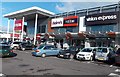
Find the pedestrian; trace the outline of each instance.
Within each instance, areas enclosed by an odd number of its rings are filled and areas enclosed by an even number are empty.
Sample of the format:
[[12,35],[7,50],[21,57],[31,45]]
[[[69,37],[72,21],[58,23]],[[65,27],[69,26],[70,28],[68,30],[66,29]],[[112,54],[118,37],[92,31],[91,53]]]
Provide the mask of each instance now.
[[74,42],[73,44],[74,48],[76,45]]
[[62,42],[60,43],[62,50],[63,48],[63,43]]
[[55,40],[54,43],[55,48],[57,48],[57,44]]
[[61,49],[61,47],[60,43],[57,43],[57,48],[60,49]]

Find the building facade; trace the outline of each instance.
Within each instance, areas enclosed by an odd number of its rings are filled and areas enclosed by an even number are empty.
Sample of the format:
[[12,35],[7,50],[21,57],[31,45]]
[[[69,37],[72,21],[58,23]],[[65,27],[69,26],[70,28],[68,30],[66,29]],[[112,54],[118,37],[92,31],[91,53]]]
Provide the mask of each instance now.
[[[85,47],[88,44],[90,44],[90,46],[111,46],[120,45],[120,4],[112,4],[114,5],[110,5],[98,7],[85,9],[68,12],[61,13],[59,14],[55,14],[46,10],[41,9],[37,7],[27,9],[4,15],[4,17],[11,19],[21,19],[24,21],[22,22],[27,22],[27,29],[26,31],[27,37],[32,38],[33,38],[35,45],[36,40],[40,41],[42,39],[48,39],[46,40],[52,39],[59,43],[66,43],[66,41],[69,45],[73,45]],[[23,37],[23,33],[21,33],[21,37]]]
[[[51,34],[51,33],[56,35],[56,40],[58,36],[58,39],[60,39],[59,35],[56,34],[61,34],[61,39],[66,38],[65,36],[64,38],[64,32],[69,37],[71,38],[66,40],[69,40],[70,45],[73,45],[75,43],[78,45],[83,45],[83,42],[85,46],[85,42],[89,42],[91,46],[111,46],[120,45],[120,14],[120,5],[118,4],[112,4],[114,5],[103,6],[99,7],[91,8],[80,10],[69,12],[64,13],[60,14],[56,14],[55,16],[51,18],[51,20],[52,22],[52,19],[56,19],[56,23],[61,21],[59,20],[58,19],[62,17],[63,18],[63,24],[62,28],[61,26],[52,27],[52,28],[54,31],[49,33]],[[78,16],[78,20],[77,24],[79,25],[75,26],[70,25],[72,20],[72,19],[69,19],[69,17],[71,17],[72,16]],[[64,26],[65,20],[64,20],[67,16],[68,18],[68,23],[69,24],[68,26]],[[75,21],[73,18],[73,23]],[[50,25],[53,25],[53,21],[52,24]]]

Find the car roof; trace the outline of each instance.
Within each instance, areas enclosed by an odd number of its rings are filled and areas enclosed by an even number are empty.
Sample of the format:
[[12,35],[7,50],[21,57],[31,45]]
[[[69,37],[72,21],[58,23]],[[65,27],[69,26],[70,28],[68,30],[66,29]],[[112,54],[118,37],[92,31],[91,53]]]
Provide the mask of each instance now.
[[90,48],[93,49],[98,47],[84,47],[86,48]]
[[112,48],[110,47],[96,47],[99,48]]

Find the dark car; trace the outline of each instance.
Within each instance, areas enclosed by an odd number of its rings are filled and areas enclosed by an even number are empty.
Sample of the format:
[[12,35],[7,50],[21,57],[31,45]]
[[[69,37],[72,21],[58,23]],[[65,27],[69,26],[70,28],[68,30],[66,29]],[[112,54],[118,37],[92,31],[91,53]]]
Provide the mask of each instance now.
[[120,64],[120,48],[118,48],[117,52],[116,50],[115,62],[116,64]]
[[5,44],[0,44],[0,57],[11,56],[13,55],[13,50],[9,45]]
[[24,50],[28,49],[29,50],[33,50],[31,49],[35,46],[31,43],[29,42],[23,42],[19,44],[19,49],[24,51]]
[[80,47],[70,47],[69,49],[65,50],[61,50],[58,55],[58,57],[69,59],[71,59],[75,58],[76,54],[80,51]]
[[1,42],[0,44],[12,45],[11,44],[11,42]]

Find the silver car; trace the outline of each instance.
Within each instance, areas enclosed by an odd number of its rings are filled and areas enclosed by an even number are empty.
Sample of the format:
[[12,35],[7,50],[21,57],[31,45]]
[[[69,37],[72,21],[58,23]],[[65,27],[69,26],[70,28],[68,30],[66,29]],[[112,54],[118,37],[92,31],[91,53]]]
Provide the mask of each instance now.
[[114,59],[115,53],[113,49],[109,47],[98,47],[95,54],[95,58],[96,60],[105,61],[112,61]]

